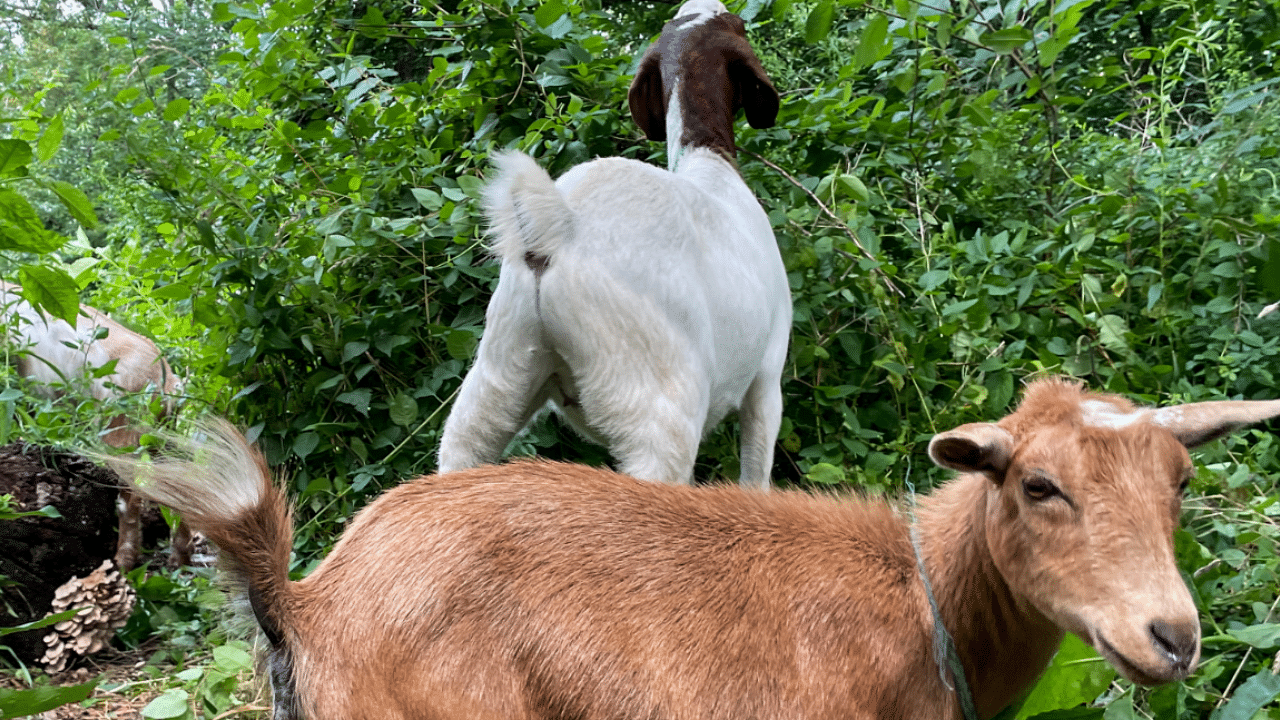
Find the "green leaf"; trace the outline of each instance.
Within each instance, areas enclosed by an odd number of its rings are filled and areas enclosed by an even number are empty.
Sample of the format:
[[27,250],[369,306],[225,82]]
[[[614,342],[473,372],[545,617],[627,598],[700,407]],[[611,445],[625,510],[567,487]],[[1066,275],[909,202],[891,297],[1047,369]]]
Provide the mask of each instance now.
[[189,712],[188,701],[189,696],[187,692],[179,688],[172,688],[159,695],[146,705],[141,712],[142,717],[157,720],[164,720],[183,717]]
[[92,204],[85,193],[68,183],[60,181],[50,181],[49,186],[76,220],[87,229],[97,228],[98,220]]
[[478,341],[472,332],[464,330],[456,330],[449,333],[446,339],[446,349],[451,357],[460,360],[467,360],[471,358],[473,354]]
[[244,650],[233,645],[221,645],[213,649],[214,665],[225,672],[236,673],[252,670],[254,666],[254,660],[252,655]]
[[189,109],[190,105],[190,100],[186,98],[177,98],[167,103],[162,116],[165,121],[173,122],[178,120],[185,116]]
[[47,253],[60,247],[66,242],[65,238],[46,229],[35,210],[25,198],[10,190],[0,189],[0,250],[14,250],[38,253]]
[[548,0],[534,13],[535,21],[543,28],[548,28],[567,12],[566,5],[560,0]]
[[0,175],[12,175],[31,162],[33,156],[31,146],[24,141],[15,139],[0,139]]
[[850,197],[859,202],[868,202],[870,198],[869,192],[866,186],[857,176],[850,174],[841,174],[836,177],[836,187],[841,190],[844,195]]
[[834,0],[822,0],[813,9],[806,20],[805,31],[805,43],[814,44],[826,38],[830,31],[833,22],[834,6]]
[[350,391],[339,394],[335,399],[340,402],[351,405],[360,413],[367,416],[370,406],[372,397],[370,388],[360,388],[355,390]]
[[439,211],[444,202],[442,196],[437,192],[429,189],[421,188],[412,188],[411,191],[413,195],[422,207],[431,212]]
[[61,268],[36,265],[22,266],[20,273],[20,282],[23,287],[24,294],[35,306],[52,315],[62,319],[74,326],[79,312],[78,287],[73,279]]
[[949,279],[950,275],[948,271],[940,269],[935,269],[926,272],[920,276],[919,283],[921,289],[926,292],[932,291],[943,284]]
[[1016,26],[982,34],[979,39],[980,43],[998,54],[1010,54],[1028,42],[1032,40],[1033,36],[1031,32],[1025,28]]
[[1241,628],[1227,630],[1227,634],[1253,647],[1263,650],[1270,649],[1280,644],[1280,623],[1264,623]]
[[1268,670],[1264,670],[1245,681],[1235,692],[1219,714],[1215,715],[1214,720],[1249,720],[1280,694],[1280,675],[1274,674]]
[[64,126],[61,113],[53,118],[38,141],[36,151],[37,157],[43,162],[49,161],[60,147],[64,134]]
[[991,413],[1003,414],[1008,410],[1008,406],[1013,397],[1014,391],[1014,381],[1013,374],[1005,369],[986,374],[984,385],[988,392],[987,408]]
[[1272,299],[1280,299],[1280,238],[1271,238],[1266,241],[1266,258],[1258,275],[1260,283],[1265,292],[1269,293]]
[[[71,618],[80,611],[77,609],[72,609],[30,622],[16,626],[0,628],[0,636],[21,632],[38,629],[50,626]],[[43,513],[18,513],[14,515],[44,514]]]
[[363,341],[352,341],[345,344],[342,355],[342,362],[346,363],[366,352],[370,348],[370,343]]
[[820,484],[835,485],[845,482],[846,476],[843,469],[827,463],[815,463],[804,477],[809,481]]
[[791,8],[794,0],[774,0],[772,4],[772,16],[774,20],[781,20]]
[[891,48],[891,44],[888,40],[888,19],[883,15],[877,13],[867,22],[855,53],[855,62],[858,67],[868,67],[886,56]]
[[30,716],[62,706],[83,701],[88,698],[97,684],[97,679],[80,685],[58,687],[54,686],[43,686],[22,690],[0,689],[0,719],[16,718]]
[[1089,646],[1073,634],[1067,634],[1053,660],[1016,715],[1019,720],[1055,710],[1066,710],[1094,700],[1102,694],[1116,677],[1116,671],[1108,664]]
[[[0,511],[0,520],[11,520],[26,517],[32,517],[36,516],[57,519],[62,517],[57,508],[51,505],[46,505],[35,511],[21,512],[12,512]],[[14,630],[10,628],[0,628],[0,635],[9,634],[5,631],[13,632]]]
[[1104,720],[1140,720],[1134,708],[1132,691],[1126,691],[1121,697],[1114,700],[1107,705],[1103,716]]
[[191,287],[184,283],[174,283],[156,288],[149,294],[152,299],[163,300],[184,300],[190,298],[192,294]]
[[416,401],[412,395],[403,391],[396,394],[389,403],[389,414],[393,423],[402,426],[407,427],[417,419],[419,409]]
[[295,440],[292,447],[293,451],[300,459],[304,459],[314,451],[318,445],[320,439],[318,434],[314,432],[306,432],[299,435]]
[[1127,353],[1132,352],[1125,336],[1131,331],[1125,319],[1117,315],[1107,314],[1098,319],[1099,342],[1109,350]]

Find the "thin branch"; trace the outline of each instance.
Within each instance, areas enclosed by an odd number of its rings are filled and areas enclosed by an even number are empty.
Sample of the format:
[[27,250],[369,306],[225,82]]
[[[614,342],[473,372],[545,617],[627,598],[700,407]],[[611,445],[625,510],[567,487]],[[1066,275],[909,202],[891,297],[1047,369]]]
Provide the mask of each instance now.
[[783,169],[755,152],[740,148],[739,151],[755,158],[781,175],[808,195],[819,207],[822,211],[839,225],[854,244],[864,255],[868,259],[878,264],[873,269],[882,279],[889,290],[901,297],[905,297],[905,293],[897,287],[885,272],[878,266],[880,261],[865,248],[846,223],[825,205],[818,196],[806,187],[798,180]]

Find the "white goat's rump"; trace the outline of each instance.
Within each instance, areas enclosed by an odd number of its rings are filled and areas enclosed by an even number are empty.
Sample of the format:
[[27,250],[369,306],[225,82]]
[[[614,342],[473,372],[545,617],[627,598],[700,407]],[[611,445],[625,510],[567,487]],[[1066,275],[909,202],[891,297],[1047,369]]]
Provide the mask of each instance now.
[[767,217],[733,163],[733,117],[741,105],[755,127],[772,125],[778,108],[778,96],[745,40],[741,20],[713,1],[688,2],[645,56],[632,88],[631,111],[653,139],[668,139],[673,172],[630,159],[604,158],[577,166],[556,181],[523,153],[495,154],[496,174],[485,194],[494,248],[502,263],[499,284],[488,310],[485,334],[445,428],[440,453],[441,472],[496,462],[513,436],[548,401],[583,435],[608,447],[624,473],[648,480],[689,483],[700,438],[733,411],[740,413],[741,483],[767,489],[782,406],[780,380],[790,331],[791,304],[786,273]]

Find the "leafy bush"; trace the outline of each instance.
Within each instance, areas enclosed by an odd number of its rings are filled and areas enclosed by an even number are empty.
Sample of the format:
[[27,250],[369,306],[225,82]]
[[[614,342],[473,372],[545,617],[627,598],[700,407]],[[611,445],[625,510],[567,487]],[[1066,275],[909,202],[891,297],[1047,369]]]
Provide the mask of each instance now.
[[[927,487],[942,477],[922,456],[934,432],[1005,413],[1026,376],[1060,372],[1148,402],[1276,395],[1280,313],[1258,317],[1260,308],[1280,298],[1279,22],[1273,4],[1138,0],[883,2],[844,0],[730,2],[749,22],[752,41],[785,98],[776,128],[739,131],[740,170],[769,213],[792,281],[795,315],[775,480],[798,485],[850,485],[875,493]],[[117,62],[55,92],[26,76],[30,112],[77,119],[76,147],[100,150],[92,175],[109,224],[93,237],[98,277],[90,291],[113,306],[138,297],[137,315],[155,335],[180,341],[182,366],[202,384],[195,394],[241,419],[290,479],[303,510],[298,565],[312,563],[366,498],[404,477],[431,469],[440,426],[477,343],[497,269],[485,254],[477,200],[492,149],[520,147],[556,174],[592,156],[617,155],[662,162],[662,148],[645,142],[625,113],[625,91],[640,52],[672,11],[664,4],[594,0],[445,0],[412,7],[375,0],[354,6],[285,0],[190,5],[160,21],[141,7],[86,34]],[[1062,698],[1107,704],[1107,717],[1253,715],[1244,699],[1266,697],[1276,603],[1275,447],[1272,435],[1257,430],[1207,449],[1179,544],[1180,561],[1217,626],[1206,638],[1205,668],[1185,684],[1157,690],[1103,691],[1061,669]],[[544,420],[514,450],[603,463],[605,455]],[[736,430],[727,424],[706,440],[696,473],[703,478],[737,475]],[[199,41],[185,47],[183,23],[200,27]]]

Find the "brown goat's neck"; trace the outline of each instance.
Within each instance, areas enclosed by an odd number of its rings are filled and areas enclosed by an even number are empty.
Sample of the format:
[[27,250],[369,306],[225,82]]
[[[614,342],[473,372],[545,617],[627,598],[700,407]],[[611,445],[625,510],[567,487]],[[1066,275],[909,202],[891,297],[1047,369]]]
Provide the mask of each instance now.
[[954,639],[980,718],[992,717],[1033,685],[1052,657],[1064,633],[1010,589],[994,563],[985,533],[990,480],[981,475],[964,475],[921,500],[918,520],[921,550],[943,621]]

